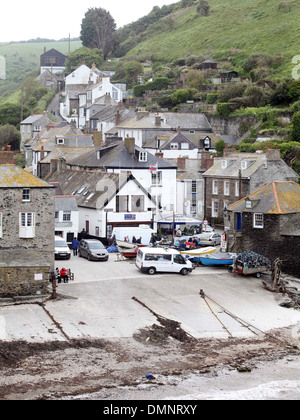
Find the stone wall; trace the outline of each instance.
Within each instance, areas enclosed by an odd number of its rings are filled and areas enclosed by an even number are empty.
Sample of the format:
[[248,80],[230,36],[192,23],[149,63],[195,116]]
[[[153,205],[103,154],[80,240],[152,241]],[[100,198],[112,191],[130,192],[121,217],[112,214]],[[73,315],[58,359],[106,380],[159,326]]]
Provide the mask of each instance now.
[[[49,267],[35,266],[37,267],[0,267],[0,296],[3,298],[17,296],[25,296],[44,295],[50,292],[48,290],[50,275]],[[37,280],[38,278],[42,278],[42,280]]]
[[242,224],[242,229],[243,233],[242,238],[242,249],[245,251],[253,251],[265,256],[272,262],[277,258],[283,259],[283,268],[284,272],[295,275],[300,277],[300,261],[299,257],[300,241],[300,236],[288,236],[280,235],[280,216],[276,215],[264,215],[264,228],[262,229],[253,228],[253,213],[243,213]]

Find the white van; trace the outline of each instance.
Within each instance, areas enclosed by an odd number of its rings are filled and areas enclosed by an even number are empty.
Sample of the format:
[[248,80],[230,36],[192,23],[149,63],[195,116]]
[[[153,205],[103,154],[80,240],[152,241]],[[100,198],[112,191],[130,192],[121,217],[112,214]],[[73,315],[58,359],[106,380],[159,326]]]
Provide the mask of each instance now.
[[115,227],[112,232],[112,236],[115,235],[117,240],[117,241],[122,242],[126,240],[126,238],[129,243],[132,243],[132,239],[134,235],[136,239],[137,240],[141,240],[140,244],[145,245],[149,245],[150,243],[152,234],[154,235],[157,241],[161,239],[157,236],[157,235],[155,230],[151,229],[149,225],[139,225],[139,227]]
[[138,251],[136,261],[136,267],[142,271],[142,272],[146,272],[151,275],[155,274],[157,272],[170,272],[179,273],[183,275],[187,275],[188,273],[192,272],[193,268],[192,263],[184,258],[178,251],[174,249],[156,248],[140,247]]
[[66,241],[61,237],[59,236],[55,236],[55,259],[70,259],[71,257],[71,252],[69,246],[68,246]]

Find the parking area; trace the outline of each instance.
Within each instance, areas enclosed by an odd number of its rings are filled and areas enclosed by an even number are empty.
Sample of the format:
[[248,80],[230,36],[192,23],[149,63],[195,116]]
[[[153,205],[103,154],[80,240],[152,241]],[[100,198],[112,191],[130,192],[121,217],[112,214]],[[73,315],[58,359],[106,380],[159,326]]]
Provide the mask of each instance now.
[[[261,280],[251,277],[236,276],[229,274],[226,268],[197,267],[191,274],[184,276],[177,274],[157,274],[153,276],[141,273],[130,260],[118,261],[116,254],[110,254],[109,261],[98,262],[72,256],[70,261],[56,261],[56,267],[70,268],[75,278],[73,282],[58,285],[58,299],[46,301],[45,310],[38,305],[0,306],[0,340],[24,340],[36,342],[54,340],[64,340],[70,338],[87,338],[94,339],[130,337],[140,329],[151,326],[157,321],[154,313],[178,322],[187,333],[196,338],[228,338],[228,330],[233,337],[251,337],[251,332],[227,313],[229,312],[262,330],[267,331],[295,324],[300,321],[300,312],[279,307],[275,294],[266,291],[262,286]],[[201,288],[211,300],[205,301],[199,294]]]

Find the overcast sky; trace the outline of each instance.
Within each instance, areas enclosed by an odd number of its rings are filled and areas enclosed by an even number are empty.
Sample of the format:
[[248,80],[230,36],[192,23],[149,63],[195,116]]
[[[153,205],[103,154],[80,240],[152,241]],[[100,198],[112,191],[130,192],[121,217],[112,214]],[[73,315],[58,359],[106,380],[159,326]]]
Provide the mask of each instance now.
[[87,10],[94,7],[100,7],[109,11],[116,22],[117,27],[121,27],[129,23],[133,22],[149,13],[154,6],[161,6],[179,2],[176,0],[96,0],[77,1],[51,0],[51,2],[45,2],[41,0],[28,0],[17,3],[11,0],[4,0],[1,5],[0,22],[0,42],[5,42],[25,40],[37,38],[45,38],[56,39],[67,38],[70,34],[72,38],[80,36],[81,22]]

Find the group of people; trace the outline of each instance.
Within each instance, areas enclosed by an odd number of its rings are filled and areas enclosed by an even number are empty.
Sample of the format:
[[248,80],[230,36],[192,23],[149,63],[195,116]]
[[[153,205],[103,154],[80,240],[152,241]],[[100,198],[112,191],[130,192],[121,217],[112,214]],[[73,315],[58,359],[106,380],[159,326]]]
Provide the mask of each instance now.
[[55,271],[55,278],[57,283],[62,283],[63,280],[63,283],[69,283],[68,272],[66,268],[62,268],[60,271],[58,267],[57,267]]

